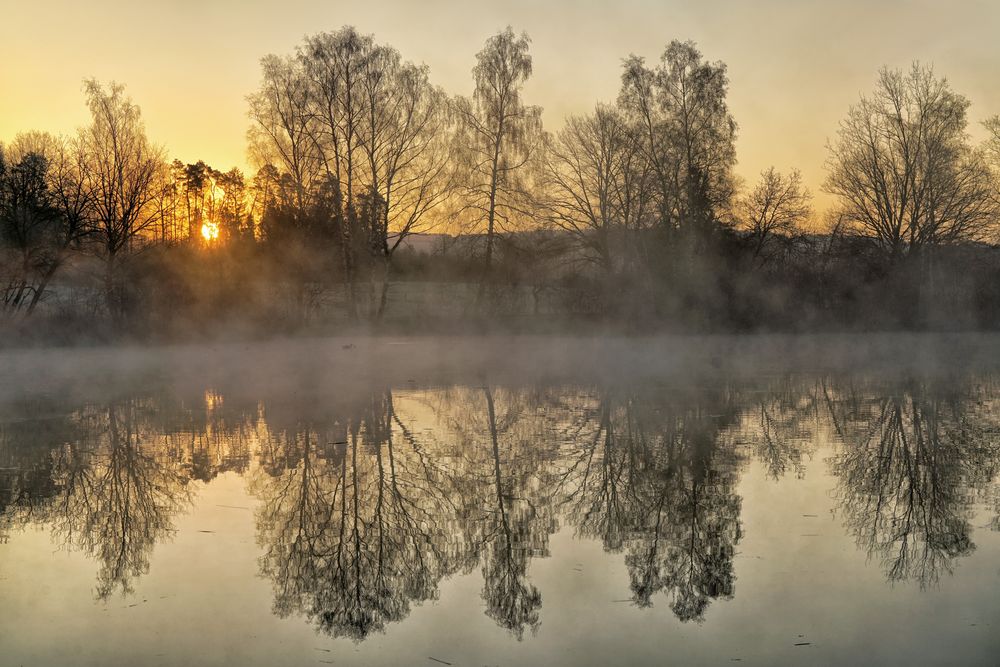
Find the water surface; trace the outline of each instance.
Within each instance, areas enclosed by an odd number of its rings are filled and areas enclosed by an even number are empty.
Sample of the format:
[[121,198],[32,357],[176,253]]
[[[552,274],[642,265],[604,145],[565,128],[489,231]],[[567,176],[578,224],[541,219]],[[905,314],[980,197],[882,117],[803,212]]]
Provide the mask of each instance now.
[[0,362],[8,372],[0,391],[0,663],[16,665],[109,664],[373,665],[844,664],[995,664],[1000,644],[1000,382],[993,339],[866,338],[570,341],[515,339],[488,343],[398,339],[317,341],[213,347],[3,353]]

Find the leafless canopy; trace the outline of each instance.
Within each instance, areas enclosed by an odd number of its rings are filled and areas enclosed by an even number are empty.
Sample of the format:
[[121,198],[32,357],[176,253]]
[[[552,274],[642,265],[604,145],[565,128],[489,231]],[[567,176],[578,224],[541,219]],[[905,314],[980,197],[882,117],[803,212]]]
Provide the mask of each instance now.
[[609,271],[613,270],[625,259],[614,252],[627,238],[648,226],[648,171],[644,168],[640,132],[617,108],[599,105],[593,114],[570,118],[551,144],[545,171],[545,218],[557,227],[574,235],[585,250],[586,257]]
[[728,80],[725,63],[705,61],[694,43],[674,40],[666,48],[657,66],[651,68],[637,55],[625,60],[619,103],[641,130],[641,146],[648,166],[654,176],[656,203],[662,228],[669,231],[703,227],[717,220],[728,206],[734,190],[734,183],[731,171],[735,161],[736,124],[727,107]]
[[882,69],[874,94],[862,97],[842,122],[837,138],[829,146],[827,190],[838,197],[844,219],[859,232],[874,239],[882,249],[895,258],[925,246],[985,238],[995,220],[996,208],[989,171],[981,152],[972,148],[966,133],[968,100],[952,90],[946,79],[936,77],[931,67],[914,64],[909,72]]
[[[452,183],[448,151],[452,120],[444,92],[430,83],[427,68],[403,61],[399,53],[348,26],[334,33],[321,33],[307,38],[294,57],[268,56],[262,60],[263,81],[258,92],[249,97],[252,125],[249,135],[257,162],[289,177],[295,189],[295,209],[300,216],[322,199],[337,222],[344,271],[354,312],[357,308],[355,283],[365,261],[381,258],[387,280],[390,257],[407,235],[428,230],[432,223],[431,211],[447,196]],[[384,308],[384,293],[377,310]]]
[[761,179],[752,190],[740,199],[738,207],[739,223],[754,241],[754,258],[760,258],[771,240],[778,236],[789,236],[798,231],[811,212],[810,200],[811,196],[807,188],[803,186],[800,172],[794,169],[786,176],[777,171],[773,166],[761,173]]
[[465,213],[473,230],[486,235],[486,249],[484,274],[489,272],[497,233],[504,229],[510,229],[524,213],[526,167],[534,156],[541,132],[541,107],[525,105],[521,98],[522,85],[532,74],[532,61],[529,51],[530,41],[526,34],[518,35],[509,27],[489,39],[477,56],[477,63],[473,70],[476,86],[471,99],[459,98],[455,104],[460,124],[458,157],[465,175],[460,189]]
[[122,85],[113,82],[106,88],[94,79],[84,84],[93,121],[81,131],[80,139],[86,158],[86,174],[93,196],[95,232],[103,247],[107,258],[111,261],[130,246],[141,233],[156,222],[158,211],[154,204],[156,178],[164,166],[163,151],[147,139],[138,106],[127,97]]

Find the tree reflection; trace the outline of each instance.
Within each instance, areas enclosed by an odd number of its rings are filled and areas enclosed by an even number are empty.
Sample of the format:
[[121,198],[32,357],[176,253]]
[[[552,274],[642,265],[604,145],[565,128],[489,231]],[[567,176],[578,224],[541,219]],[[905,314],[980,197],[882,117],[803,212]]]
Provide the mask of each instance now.
[[[117,591],[132,594],[135,580],[149,571],[149,560],[155,544],[174,535],[173,519],[190,504],[192,496],[188,444],[195,436],[185,426],[190,413],[158,397],[121,399],[68,411],[65,405],[46,405],[40,418],[5,423],[0,431],[0,457],[4,462],[0,486],[0,526],[19,527],[34,523],[48,526],[54,541],[65,548],[80,551],[99,563],[95,596],[105,600]],[[220,436],[215,444],[228,439]],[[201,433],[212,431],[209,425]]]
[[808,425],[808,421],[815,419],[817,411],[817,392],[812,388],[802,388],[787,378],[759,393],[755,401],[750,405],[743,416],[740,432],[751,447],[754,458],[763,465],[769,477],[776,480],[790,472],[798,478],[804,478],[805,472],[803,457],[810,454],[815,444],[815,425]]
[[258,479],[253,489],[264,500],[258,515],[258,540],[266,551],[261,559],[261,572],[275,583],[275,611],[282,616],[302,612],[328,634],[360,640],[409,614],[410,604],[436,598],[439,579],[466,565],[466,548],[454,531],[455,501],[443,462],[430,457],[401,429],[394,430],[395,416],[391,391],[372,392],[369,402],[352,413],[342,414],[325,425],[312,424],[274,435],[264,454],[263,467],[272,473]]
[[486,383],[429,390],[356,387],[339,399],[318,391],[264,396],[203,390],[156,394],[60,410],[58,406],[16,407],[17,418],[0,414],[0,538],[26,524],[46,524],[59,544],[83,552],[98,563],[97,598],[132,592],[136,579],[148,571],[155,544],[173,535],[175,518],[191,501],[196,479],[208,483],[224,472],[244,475],[261,503],[255,515],[261,574],[272,583],[276,615],[303,615],[324,633],[360,641],[407,617],[413,606],[438,597],[441,580],[458,572],[481,575],[485,614],[518,640],[541,626],[543,589],[531,576],[531,560],[549,555],[549,539],[563,521],[622,559],[634,605],[647,608],[662,598],[680,621],[702,622],[712,601],[735,595],[734,552],[742,536],[738,483],[746,459],[755,458],[769,478],[805,474],[804,461],[830,431],[841,444],[830,461],[838,510],[860,549],[879,562],[890,582],[912,580],[928,586],[975,548],[970,520],[975,506],[999,506],[996,483],[1000,453],[997,388],[986,384],[917,380],[879,385],[827,381],[814,386],[783,379],[764,383],[517,387]]
[[82,551],[99,562],[96,591],[97,598],[106,599],[116,590],[131,594],[133,580],[149,571],[149,556],[155,544],[173,533],[173,517],[189,503],[190,495],[186,478],[169,456],[144,437],[139,424],[139,403],[131,400],[108,406],[103,412],[88,415],[95,423],[94,434],[97,438],[89,442],[65,444],[54,452],[52,476],[59,491],[48,507],[48,518],[51,522],[53,535],[66,545]]
[[488,616],[520,639],[526,628],[536,630],[540,622],[541,594],[535,586],[526,580],[528,564],[533,556],[547,556],[547,537],[554,529],[553,520],[547,515],[548,503],[532,502],[527,482],[532,472],[532,457],[512,455],[517,443],[511,443],[505,452],[501,451],[501,438],[511,433],[518,417],[517,408],[513,406],[502,419],[498,420],[493,391],[489,386],[483,386],[489,435],[489,447],[487,460],[492,470],[491,484],[485,487],[481,505],[483,526],[477,531],[483,542],[483,570],[484,584],[482,593]]
[[579,468],[579,483],[568,495],[571,517],[581,534],[600,538],[608,551],[624,551],[633,601],[641,607],[648,607],[660,591],[669,595],[674,614],[682,621],[702,620],[711,599],[732,597],[734,590],[733,558],[741,533],[739,517],[740,500],[734,491],[739,460],[734,447],[720,441],[720,429],[737,414],[726,396],[695,404],[650,400],[651,396],[629,395],[618,401],[612,393],[600,401],[599,424],[588,448],[581,452],[587,462]]
[[51,406],[23,405],[18,407],[18,416],[7,419],[0,419],[0,543],[5,542],[10,531],[40,517],[44,506],[58,491],[53,477],[51,449],[52,443],[71,441],[81,434],[75,422],[67,417],[52,418],[50,411]]
[[985,411],[973,408],[983,400],[965,387],[911,380],[874,398],[859,401],[850,391],[838,402],[836,393],[824,387],[831,415],[844,442],[843,451],[832,460],[832,469],[838,478],[837,496],[844,521],[859,545],[872,558],[878,559],[889,582],[913,580],[924,586],[937,582],[942,573],[951,573],[954,560],[975,550],[970,523],[971,492],[988,484],[995,474],[998,449],[995,423]]
[[483,580],[482,596],[488,616],[519,640],[527,630],[534,632],[540,625],[542,594],[529,579],[528,571],[532,558],[548,556],[548,539],[558,526],[554,506],[559,490],[559,470],[562,447],[571,436],[568,428],[572,408],[554,392],[496,387],[486,383],[479,387],[456,387],[426,398],[437,417],[437,442],[447,449],[447,441],[454,440],[451,468],[459,478],[456,485],[462,490],[458,525],[480,563]]

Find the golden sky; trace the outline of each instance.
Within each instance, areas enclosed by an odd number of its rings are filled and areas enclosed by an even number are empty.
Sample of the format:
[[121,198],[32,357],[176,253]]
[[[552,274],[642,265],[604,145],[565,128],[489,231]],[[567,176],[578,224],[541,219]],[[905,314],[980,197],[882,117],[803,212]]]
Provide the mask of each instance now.
[[535,74],[525,89],[525,101],[543,106],[546,126],[555,130],[567,113],[586,112],[598,101],[612,101],[617,93],[621,59],[632,52],[655,60],[670,39],[693,39],[709,59],[726,61],[731,76],[730,107],[739,125],[738,173],[751,181],[765,166],[798,167],[815,193],[822,184],[826,142],[858,93],[871,89],[879,66],[905,67],[915,59],[931,63],[973,102],[970,119],[975,123],[1000,111],[1000,2],[993,0],[699,0],[535,0],[413,0],[344,2],[335,0],[0,0],[0,141],[28,128],[68,133],[87,120],[80,82],[87,77],[121,81],[142,108],[150,137],[166,146],[170,156],[190,163],[201,158],[216,168],[245,167],[246,96],[258,85],[258,59],[267,53],[290,53],[304,35],[351,24],[400,50],[405,58],[430,65],[433,80],[451,93],[471,93],[474,55],[488,36],[508,24],[531,35]]

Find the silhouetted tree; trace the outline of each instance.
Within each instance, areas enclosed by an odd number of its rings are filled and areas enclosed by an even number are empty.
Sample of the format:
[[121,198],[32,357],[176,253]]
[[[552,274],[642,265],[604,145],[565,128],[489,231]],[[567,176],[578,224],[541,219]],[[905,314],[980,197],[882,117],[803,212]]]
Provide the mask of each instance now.
[[620,110],[600,105],[591,116],[570,118],[556,137],[548,153],[545,183],[546,188],[545,211],[551,223],[573,235],[587,260],[595,263],[609,279],[619,272],[631,269],[635,259],[634,245],[641,245],[649,223],[649,178],[641,150],[641,137],[636,126],[629,123]]
[[162,151],[147,140],[138,105],[126,96],[123,85],[113,83],[106,87],[94,80],[87,80],[85,89],[92,118],[92,123],[81,131],[80,140],[85,157],[85,177],[93,197],[93,233],[99,253],[105,263],[105,294],[108,311],[117,318],[122,318],[126,309],[125,287],[121,282],[121,265],[140,244],[143,233],[156,223],[159,209],[155,202],[158,192],[157,179],[164,167]]
[[242,240],[253,240],[254,236],[253,223],[247,208],[247,188],[243,173],[235,167],[227,172],[217,172],[217,179],[218,186],[222,193],[219,209],[220,226],[224,232],[225,240],[235,241]]
[[777,240],[786,239],[800,231],[811,212],[809,190],[803,186],[800,172],[793,169],[787,177],[771,167],[762,172],[760,180],[755,187],[738,201],[738,216],[741,229],[749,235],[752,243],[754,260],[762,264],[768,261],[768,246]]
[[725,64],[705,62],[693,42],[672,41],[666,48],[656,68],[649,68],[641,57],[631,56],[625,61],[619,104],[637,124],[642,140],[640,145],[654,179],[655,204],[661,228],[670,239],[679,231],[688,232],[693,240],[714,233],[713,224],[719,221],[729,206],[734,187],[731,170],[735,162],[735,145],[736,124],[729,112],[726,100],[728,81]]
[[49,255],[57,241],[59,217],[47,181],[49,162],[44,155],[32,152],[21,157],[16,163],[0,165],[0,251],[11,256],[3,262],[10,267],[10,273],[6,276],[2,302],[6,310],[16,312],[33,302],[41,278],[47,271],[47,265],[53,261]]
[[463,212],[470,218],[470,229],[485,236],[486,245],[479,291],[480,300],[491,275],[496,238],[499,232],[512,228],[518,217],[523,215],[525,185],[523,174],[535,151],[541,131],[541,107],[524,105],[520,91],[532,72],[532,61],[529,51],[530,40],[526,34],[518,35],[509,27],[488,40],[477,56],[477,65],[472,69],[476,84],[472,99],[458,98],[455,103],[460,125],[459,152],[463,173],[466,179],[460,186]]
[[829,150],[827,190],[838,198],[843,219],[861,234],[871,238],[893,260],[928,246],[985,238],[997,215],[991,180],[982,155],[971,147],[966,131],[969,100],[953,91],[945,78],[938,78],[930,67],[914,64],[910,71],[881,69],[875,91],[852,106]]

